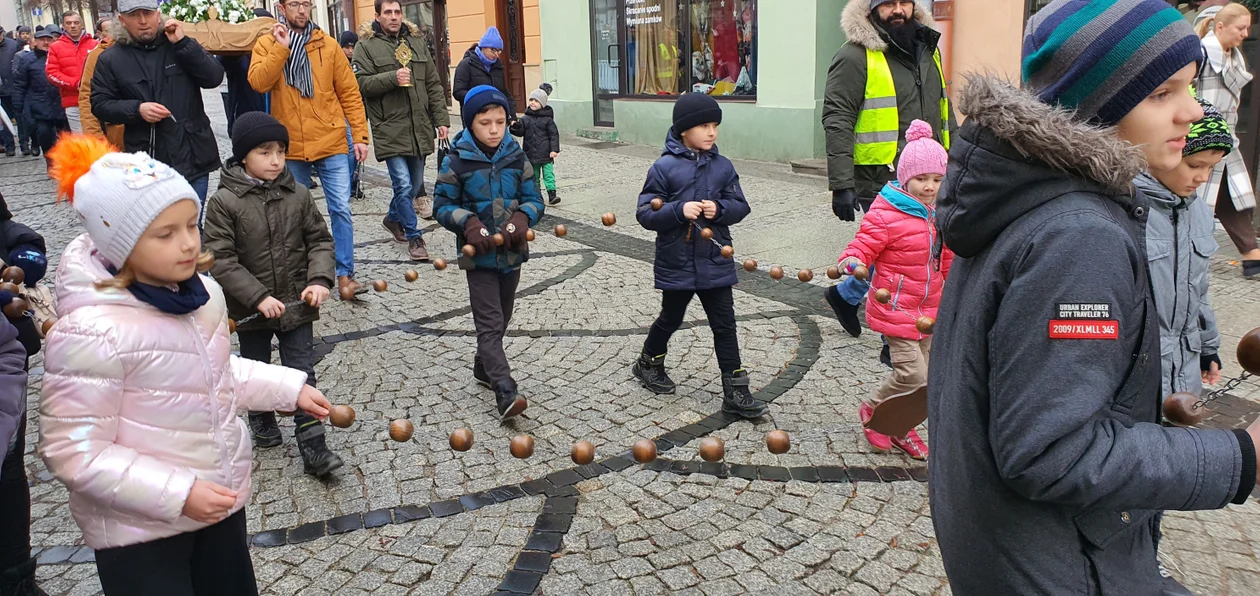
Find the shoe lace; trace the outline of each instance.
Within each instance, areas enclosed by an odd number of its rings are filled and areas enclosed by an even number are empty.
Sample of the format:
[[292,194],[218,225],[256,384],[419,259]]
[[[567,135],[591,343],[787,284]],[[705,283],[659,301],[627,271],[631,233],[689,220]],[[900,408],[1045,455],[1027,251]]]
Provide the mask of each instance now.
[[919,456],[923,456],[924,454],[920,448],[918,442],[914,441],[909,434],[896,440],[904,447],[906,451],[912,452],[913,455]]

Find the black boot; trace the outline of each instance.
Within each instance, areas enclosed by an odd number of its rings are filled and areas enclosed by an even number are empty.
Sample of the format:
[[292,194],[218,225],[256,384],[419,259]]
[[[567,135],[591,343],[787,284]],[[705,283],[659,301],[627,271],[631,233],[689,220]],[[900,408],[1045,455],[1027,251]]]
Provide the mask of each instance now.
[[889,345],[885,343],[882,347],[879,358],[880,362],[889,368],[893,368],[890,353],[890,349]]
[[833,286],[824,291],[826,300],[833,310],[835,315],[845,330],[853,337],[859,337],[861,333],[861,326],[858,317],[858,306],[847,303],[839,294],[837,286]]
[[0,594],[7,596],[48,596],[48,594],[37,586],[35,576],[36,560],[32,558],[12,568],[0,571]]
[[665,354],[653,357],[643,352],[632,367],[632,374],[639,379],[644,387],[656,394],[674,394],[677,386],[667,374],[664,364]]
[[768,410],[765,404],[753,398],[749,389],[749,379],[745,370],[739,368],[729,377],[723,377],[722,381],[724,394],[722,410],[727,413],[736,415],[746,419],[754,419],[766,414]]
[[473,372],[473,376],[476,383],[485,387],[486,388],[492,388],[492,384],[488,376],[480,359],[475,356],[474,359]]
[[282,442],[282,437],[274,412],[249,412],[248,417],[249,423],[255,446],[260,447],[272,447],[279,446]]
[[561,199],[557,195],[557,191],[553,190],[548,190],[548,201],[549,205],[555,205],[560,203]]
[[343,461],[339,456],[328,449],[325,442],[325,429],[321,422],[314,421],[298,429],[295,433],[297,440],[299,452],[303,460],[304,473],[319,477],[325,476],[343,466]]
[[501,417],[501,422],[521,414],[527,407],[527,401],[517,393],[517,387],[515,381],[510,380],[499,382],[494,388],[497,406],[497,410]]
[[1243,268],[1243,274],[1245,278],[1251,279],[1260,277],[1260,260],[1244,260],[1242,264]]

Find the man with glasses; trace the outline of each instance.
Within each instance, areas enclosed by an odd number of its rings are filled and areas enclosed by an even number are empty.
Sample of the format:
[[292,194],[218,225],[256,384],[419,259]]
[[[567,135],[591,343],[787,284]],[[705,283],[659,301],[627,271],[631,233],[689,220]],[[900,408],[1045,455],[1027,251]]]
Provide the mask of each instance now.
[[354,241],[350,207],[351,168],[346,141],[345,123],[350,122],[355,159],[362,162],[368,155],[368,126],[358,84],[350,65],[335,39],[325,34],[310,18],[311,4],[310,0],[289,0],[280,5],[282,21],[272,26],[272,35],[260,38],[254,47],[248,77],[250,85],[259,93],[270,93],[271,114],[288,128],[290,138],[287,151],[288,167],[298,182],[310,187],[313,170],[317,173],[324,190],[334,241],[339,294],[350,297],[363,287],[354,278]]
[[144,152],[170,166],[188,180],[204,205],[208,184],[208,174],[220,167],[217,143],[202,101],[202,89],[217,89],[223,80],[224,70],[194,38],[185,35],[181,22],[171,19],[163,20],[158,0],[119,0],[114,45],[101,53],[90,81],[91,112],[103,126],[114,124],[124,125],[124,152]]
[[516,116],[513,97],[507,88],[504,64],[501,58],[504,48],[504,42],[496,26],[491,26],[478,43],[474,45],[465,53],[464,57],[457,67],[454,77],[453,88],[453,97],[462,104],[469,90],[480,85],[489,85],[501,91],[509,100],[508,119],[513,121]]

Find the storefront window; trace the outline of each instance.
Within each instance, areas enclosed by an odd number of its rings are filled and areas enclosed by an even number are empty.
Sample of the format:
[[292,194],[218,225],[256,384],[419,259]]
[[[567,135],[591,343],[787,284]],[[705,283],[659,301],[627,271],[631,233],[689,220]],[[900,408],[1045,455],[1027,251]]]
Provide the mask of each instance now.
[[[615,3],[608,0],[592,0],[593,27],[602,50],[596,58],[599,93],[626,96],[673,96],[685,92],[696,92],[719,96],[754,97],[756,89],[756,0],[625,0]],[[619,37],[625,44],[615,44]],[[608,23],[613,18],[619,23]]]

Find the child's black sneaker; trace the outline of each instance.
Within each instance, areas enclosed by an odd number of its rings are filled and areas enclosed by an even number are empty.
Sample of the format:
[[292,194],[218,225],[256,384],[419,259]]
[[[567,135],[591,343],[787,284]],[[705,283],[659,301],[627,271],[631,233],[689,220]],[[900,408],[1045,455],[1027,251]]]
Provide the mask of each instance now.
[[488,389],[492,388],[492,384],[490,379],[488,376],[480,359],[474,356],[473,372],[473,376],[476,383],[483,386]]
[[553,190],[548,190],[548,205],[556,205],[560,203],[561,199],[557,195],[557,191]]
[[251,412],[247,415],[255,447],[272,447],[279,446],[282,442],[282,437],[274,412]]
[[723,377],[722,381],[724,393],[722,411],[747,419],[754,419],[764,415],[769,411],[765,404],[753,398],[749,389],[749,379],[744,369],[738,369],[729,377]]
[[527,401],[517,393],[516,385],[513,380],[499,382],[494,388],[496,399],[497,409],[501,418],[501,422],[521,414],[527,407]]
[[655,394],[674,394],[677,386],[667,374],[664,364],[665,355],[651,356],[646,353],[642,353],[632,368],[633,375],[640,380],[641,384]]
[[295,433],[298,445],[298,449],[303,461],[304,473],[318,477],[326,476],[337,469],[343,466],[344,462],[338,455],[330,451],[326,446],[324,426],[318,421],[314,421],[299,429]]
[[879,358],[880,362],[892,370],[893,366],[890,354],[890,349],[889,345],[885,343],[881,349]]
[[1246,260],[1242,262],[1243,270],[1243,276],[1248,279],[1253,279],[1260,278],[1260,260]]
[[859,337],[861,333],[861,327],[858,315],[858,307],[847,302],[839,295],[838,286],[833,286],[823,291],[827,302],[831,307],[842,326],[852,337]]

